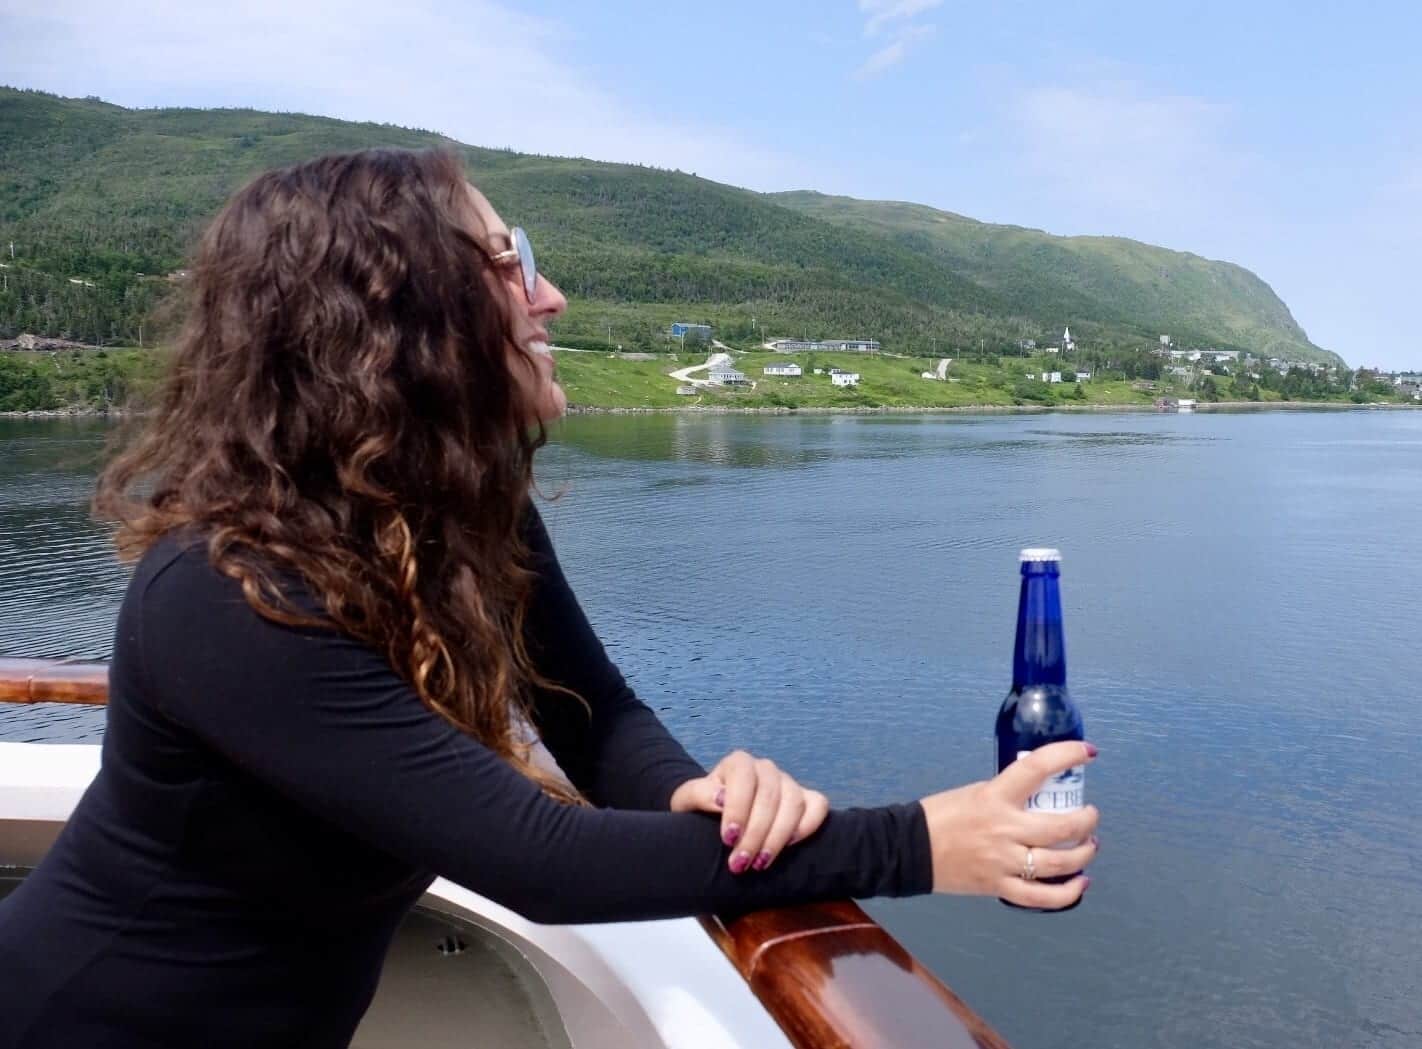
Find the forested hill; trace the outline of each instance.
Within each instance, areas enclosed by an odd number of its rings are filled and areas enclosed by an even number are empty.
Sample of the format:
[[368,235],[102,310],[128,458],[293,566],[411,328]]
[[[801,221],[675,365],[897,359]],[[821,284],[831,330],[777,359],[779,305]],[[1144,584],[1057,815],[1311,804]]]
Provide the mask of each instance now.
[[650,348],[669,319],[711,320],[724,338],[749,342],[762,336],[877,337],[889,351],[950,353],[958,348],[1012,351],[1021,339],[1052,340],[1069,324],[1078,343],[1138,348],[1169,332],[1177,345],[1242,349],[1298,360],[1337,360],[1312,344],[1265,282],[1236,266],[1120,239],[1055,237],[1019,228],[988,225],[920,206],[859,201],[810,193],[762,195],[678,172],[477,148],[419,130],[249,110],[127,109],[101,102],[0,87],[0,338],[26,332],[103,343],[133,343],[200,229],[232,190],[257,171],[333,151],[381,145],[455,148],[504,217],[529,229],[543,268],[575,302],[556,335],[595,335]]

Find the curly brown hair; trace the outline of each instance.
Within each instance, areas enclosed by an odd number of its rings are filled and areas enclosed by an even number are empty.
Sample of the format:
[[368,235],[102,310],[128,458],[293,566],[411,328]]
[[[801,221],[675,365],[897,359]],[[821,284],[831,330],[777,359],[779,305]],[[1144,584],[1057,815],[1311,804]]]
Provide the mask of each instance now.
[[577,793],[532,763],[515,715],[527,718],[534,687],[565,691],[539,675],[524,645],[523,625],[535,577],[520,526],[529,508],[533,454],[544,442],[510,369],[509,303],[495,274],[459,159],[444,151],[371,150],[322,158],[260,175],[233,196],[202,236],[189,277],[189,302],[167,377],[154,406],[100,476],[94,502],[97,515],[116,523],[120,555],[132,559],[177,528],[204,534],[211,563],[238,582],[256,612],[282,624],[310,623],[278,586],[278,575],[295,572],[323,605],[332,625],[382,652],[430,709],[495,751],[554,798],[580,803]]

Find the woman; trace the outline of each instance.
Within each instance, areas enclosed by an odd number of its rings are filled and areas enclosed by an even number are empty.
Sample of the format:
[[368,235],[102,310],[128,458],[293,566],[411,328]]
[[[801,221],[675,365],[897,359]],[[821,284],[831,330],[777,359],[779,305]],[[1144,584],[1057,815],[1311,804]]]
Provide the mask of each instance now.
[[118,524],[121,551],[140,557],[117,624],[102,769],[44,863],[0,908],[0,1046],[345,1046],[370,1000],[393,929],[436,874],[449,877],[538,921],[563,923],[654,918],[830,898],[946,891],[998,894],[1031,906],[1062,907],[1081,895],[1084,878],[1057,885],[1020,879],[1031,846],[1042,877],[1084,869],[1095,844],[1054,852],[1043,847],[1091,836],[1095,810],[1055,817],[1022,811],[1027,794],[1047,776],[1084,760],[1084,743],[1045,748],[996,779],[906,804],[838,812],[769,763],[737,751],[706,773],[627,689],[579,610],[529,498],[532,456],[566,401],[554,378],[546,325],[567,303],[537,271],[525,235],[507,227],[448,154],[374,151],[327,158],[261,176],[234,196],[204,236],[192,274],[192,304],[167,387],[143,433],[102,476],[95,505]]

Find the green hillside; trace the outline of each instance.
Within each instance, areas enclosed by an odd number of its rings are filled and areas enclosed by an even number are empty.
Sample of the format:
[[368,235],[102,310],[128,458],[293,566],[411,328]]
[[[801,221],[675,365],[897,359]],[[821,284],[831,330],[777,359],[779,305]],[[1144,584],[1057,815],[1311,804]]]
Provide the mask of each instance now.
[[663,347],[662,331],[672,319],[711,321],[728,343],[749,348],[765,336],[877,337],[889,351],[908,353],[1012,352],[1025,337],[1048,341],[1069,323],[1080,345],[1137,349],[1167,331],[1181,344],[1235,348],[1296,359],[1336,359],[1311,344],[1267,284],[1240,268],[1122,240],[1050,237],[1033,231],[987,225],[915,205],[880,204],[810,194],[762,195],[676,172],[471,147],[419,130],[245,110],[130,110],[104,103],[0,88],[0,337],[26,332],[112,344],[135,344],[170,286],[163,275],[180,267],[195,235],[230,192],[257,171],[332,151],[373,146],[447,146],[464,156],[473,177],[509,221],[528,227],[545,270],[574,302],[555,333],[561,341],[595,338],[637,350]]
[[1063,237],[1021,227],[990,224],[918,204],[863,200],[800,191],[771,195],[771,199],[801,212],[848,228],[886,236],[1002,297],[1010,311],[1033,316],[1071,317],[1077,341],[1090,338],[1098,328],[1136,328],[1146,337],[1168,332],[1178,344],[1250,349],[1268,356],[1342,364],[1341,359],[1314,346],[1269,285],[1244,267],[1115,237]]

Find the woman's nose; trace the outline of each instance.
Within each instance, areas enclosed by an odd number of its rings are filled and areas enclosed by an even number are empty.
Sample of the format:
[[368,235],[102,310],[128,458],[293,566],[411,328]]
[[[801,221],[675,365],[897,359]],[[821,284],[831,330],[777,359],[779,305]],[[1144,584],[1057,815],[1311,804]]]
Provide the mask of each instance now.
[[560,289],[544,276],[540,274],[536,283],[534,300],[530,308],[532,313],[539,316],[556,316],[562,314],[567,309],[567,301]]

